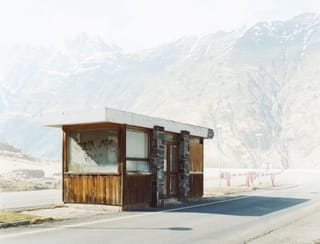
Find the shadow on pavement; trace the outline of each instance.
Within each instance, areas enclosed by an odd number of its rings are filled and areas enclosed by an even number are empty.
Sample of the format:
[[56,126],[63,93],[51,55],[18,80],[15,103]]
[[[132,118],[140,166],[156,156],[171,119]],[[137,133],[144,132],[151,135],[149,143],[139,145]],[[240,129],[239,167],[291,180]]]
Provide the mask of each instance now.
[[156,209],[140,210],[143,212],[147,211],[149,212],[166,211],[174,213],[193,213],[216,214],[228,215],[241,216],[261,216],[292,207],[306,202],[311,199],[295,198],[276,197],[256,196],[237,196],[235,197],[231,197],[219,199],[207,199],[207,201],[200,201],[192,203],[180,205],[174,207],[168,208]]
[[269,197],[254,196],[245,199],[239,200],[234,201],[236,202],[227,202],[216,205],[211,205],[200,207],[182,210],[182,212],[209,213],[229,215],[244,216],[261,216],[292,207],[303,203],[310,200],[308,199],[289,198]]

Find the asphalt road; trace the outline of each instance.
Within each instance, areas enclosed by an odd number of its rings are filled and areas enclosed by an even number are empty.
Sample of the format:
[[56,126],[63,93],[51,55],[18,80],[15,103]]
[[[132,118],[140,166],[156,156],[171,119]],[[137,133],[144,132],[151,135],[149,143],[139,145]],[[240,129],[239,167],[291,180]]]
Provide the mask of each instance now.
[[48,205],[53,204],[62,203],[62,191],[60,190],[40,190],[38,191],[33,191],[11,192],[0,192],[0,208],[1,210],[6,209],[16,209],[28,207],[34,207]]
[[170,209],[136,211],[113,214],[84,219],[23,227],[12,228],[0,230],[0,243],[47,243],[131,243],[239,243],[244,243],[244,241],[256,238],[261,235],[302,217],[306,211],[311,211],[315,206],[319,206],[320,195],[319,184],[313,187],[300,185],[284,187],[270,190],[260,190],[222,198],[211,199]]

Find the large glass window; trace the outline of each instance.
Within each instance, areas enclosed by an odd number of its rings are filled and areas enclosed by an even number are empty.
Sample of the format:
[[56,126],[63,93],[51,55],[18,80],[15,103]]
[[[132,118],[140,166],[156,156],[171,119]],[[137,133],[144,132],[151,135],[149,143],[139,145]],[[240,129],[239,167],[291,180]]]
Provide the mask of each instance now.
[[80,173],[105,172],[118,172],[118,129],[98,129],[96,130],[84,130],[70,131],[68,134],[68,172]]
[[126,168],[128,172],[149,172],[149,161],[143,160],[126,160]]
[[201,143],[200,138],[196,137],[190,137],[190,139],[189,143],[192,144],[200,144]]
[[137,130],[129,129],[127,129],[126,134],[126,154],[128,158],[148,158],[148,135],[146,132]]
[[148,133],[144,131],[140,130],[132,129],[127,129],[126,132],[126,168],[127,172],[148,172],[150,171],[149,160],[149,142]]

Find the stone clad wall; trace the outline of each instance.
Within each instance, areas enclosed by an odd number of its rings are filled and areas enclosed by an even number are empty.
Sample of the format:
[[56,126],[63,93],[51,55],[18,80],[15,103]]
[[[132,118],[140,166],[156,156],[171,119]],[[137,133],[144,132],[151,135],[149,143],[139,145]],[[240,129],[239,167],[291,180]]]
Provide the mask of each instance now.
[[[151,161],[152,183],[152,207],[159,207],[163,206],[166,198],[166,188],[165,190],[166,185],[164,171],[164,127],[154,126],[151,136]],[[189,201],[190,197],[190,152],[189,148],[190,134],[188,131],[181,131],[180,136],[179,134],[178,149],[178,200],[184,202]]]
[[181,131],[181,133],[179,137],[179,146],[178,144],[179,149],[178,156],[179,160],[178,165],[178,199],[181,201],[189,201],[190,195],[190,162],[189,149],[190,133],[187,131]]
[[164,127],[156,126],[154,126],[151,136],[151,161],[152,183],[152,206],[155,207],[159,207],[163,206],[163,202],[165,189],[164,166]]

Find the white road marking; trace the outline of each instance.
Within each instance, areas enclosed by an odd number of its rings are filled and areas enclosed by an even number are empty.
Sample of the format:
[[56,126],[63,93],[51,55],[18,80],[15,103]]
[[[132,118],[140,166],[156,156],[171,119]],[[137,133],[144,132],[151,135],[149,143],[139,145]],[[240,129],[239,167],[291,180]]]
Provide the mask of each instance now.
[[244,199],[246,199],[256,195],[261,196],[269,194],[272,192],[277,192],[275,191],[279,190],[295,187],[295,185],[293,186],[286,186],[282,187],[274,188],[270,190],[259,191],[259,194],[256,194],[256,192],[246,192],[246,196],[243,196],[235,198],[229,199],[213,202],[204,203],[195,205],[182,207],[178,208],[163,210],[162,211],[150,212],[141,214],[125,216],[107,219],[104,219],[93,221],[84,222],[76,224],[72,224],[44,229],[29,231],[18,233],[2,235],[0,236],[0,240],[10,238],[39,233],[60,230],[69,228],[96,224],[122,220],[127,219],[139,217],[144,217],[144,216],[160,214],[167,212],[171,212],[200,207],[205,206],[213,205],[221,203],[234,201]]
[[211,202],[205,203],[189,206],[172,209],[164,210],[156,212],[152,212],[134,215],[125,216],[107,219],[78,223],[79,224],[73,224],[56,227],[45,229],[35,230],[31,231],[27,231],[18,233],[2,235],[1,234],[0,239],[4,239],[17,237],[21,236],[34,234],[53,231],[82,226],[109,222],[116,221],[133,218],[142,217],[152,215],[161,214],[167,212],[171,212],[200,207],[205,206],[213,205],[221,203],[234,201],[244,199],[251,197],[252,196],[243,196],[241,197],[223,200],[215,202]]

